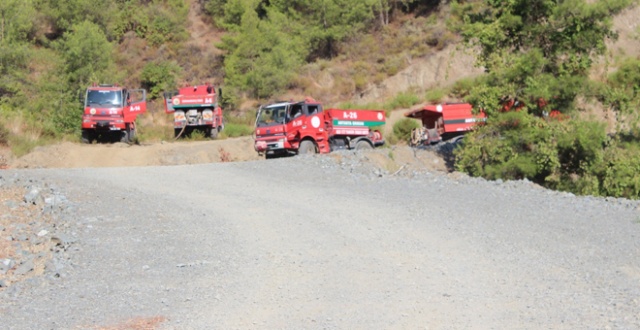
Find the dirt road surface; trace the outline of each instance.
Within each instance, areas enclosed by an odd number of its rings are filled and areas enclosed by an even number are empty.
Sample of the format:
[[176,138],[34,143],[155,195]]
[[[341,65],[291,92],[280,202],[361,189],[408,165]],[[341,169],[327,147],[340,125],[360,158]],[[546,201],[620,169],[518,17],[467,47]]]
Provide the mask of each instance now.
[[253,161],[167,166],[3,170],[0,175],[18,183],[44,182],[50,189],[63,193],[69,204],[61,218],[74,241],[53,273],[45,273],[0,289],[0,312],[2,328],[13,329],[545,329],[637,329],[640,325],[640,217],[637,202],[589,197],[547,191],[527,182],[491,182],[408,165],[392,171],[374,161],[395,151],[363,153],[340,152],[327,156],[312,156]]

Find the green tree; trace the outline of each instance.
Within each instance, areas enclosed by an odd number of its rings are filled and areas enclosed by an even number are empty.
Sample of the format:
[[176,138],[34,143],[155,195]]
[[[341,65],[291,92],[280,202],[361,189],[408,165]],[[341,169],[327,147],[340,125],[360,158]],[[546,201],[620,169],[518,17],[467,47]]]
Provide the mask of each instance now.
[[517,0],[503,1],[472,1],[456,1],[452,3],[452,10],[454,14],[453,25],[461,34],[469,46],[478,48],[477,64],[485,68],[490,77],[480,88],[486,89],[484,93],[471,91],[474,103],[482,104],[490,111],[499,107],[499,99],[489,99],[496,93],[515,96],[531,106],[541,97],[549,101],[549,106],[565,112],[570,109],[576,96],[584,86],[595,56],[603,54],[606,49],[606,40],[617,36],[612,29],[612,16],[629,6],[634,0],[612,0],[592,2],[581,0],[555,1],[535,1]]
[[29,35],[33,33],[34,22],[33,22],[36,12],[32,0],[4,0],[0,2],[0,44],[19,43],[29,42]]
[[[89,21],[99,26],[104,33],[108,33],[113,30],[114,19],[116,12],[116,1],[71,0],[32,0],[37,2],[40,9],[45,16],[48,17],[48,21],[52,23],[52,27],[56,34],[61,35],[70,30],[76,25],[84,21]],[[133,11],[127,14],[133,16]]]
[[[125,0],[120,3],[116,21],[115,33],[116,37],[120,37],[129,32],[133,32],[139,37],[148,40],[152,45],[157,46],[170,41],[174,42],[178,42],[186,39],[187,35],[186,28],[188,12],[189,8],[186,2],[181,0],[156,0],[149,4],[149,2],[144,0]],[[130,14],[133,12],[137,13],[134,15]]]
[[299,37],[282,32],[282,27],[291,23],[287,16],[274,10],[270,10],[268,15],[269,19],[265,20],[260,20],[255,10],[247,10],[242,17],[242,23],[236,34],[224,38],[221,47],[229,52],[225,60],[225,82],[229,86],[248,91],[254,96],[260,98],[266,98],[284,89],[290,81],[293,73],[302,62],[302,57],[306,54],[304,46]]
[[[452,2],[452,24],[462,35],[467,45],[478,50],[477,64],[485,69],[486,73],[472,84],[460,85],[454,90],[489,115],[488,123],[466,137],[464,146],[457,151],[457,168],[473,175],[494,179],[500,178],[513,179],[527,178],[548,187],[584,194],[608,194],[606,187],[611,187],[609,191],[625,190],[611,181],[628,175],[629,167],[608,166],[606,159],[615,159],[618,153],[615,146],[609,143],[603,125],[574,119],[558,122],[541,119],[544,112],[555,109],[565,112],[572,112],[577,95],[584,95],[590,85],[589,74],[596,56],[605,54],[607,39],[616,37],[612,24],[612,17],[635,1],[629,0],[611,0],[594,2],[581,0],[549,1],[512,0],[508,1],[475,0]],[[620,85],[613,84],[609,90],[622,94],[632,91],[621,86],[635,81],[635,67],[631,65],[624,68],[614,80],[621,81]],[[520,112],[499,113],[504,96],[512,100],[516,98],[525,105]]]
[[71,27],[70,31],[64,34],[62,40],[58,43],[58,48],[62,55],[65,61],[65,71],[71,86],[76,88],[83,87],[91,82],[101,82],[101,80],[111,77],[109,70],[113,68],[113,46],[107,39],[101,28],[92,22],[84,21]]
[[149,98],[153,99],[159,96],[162,91],[174,89],[176,85],[176,77],[179,72],[180,74],[180,67],[173,62],[165,61],[159,61],[157,62],[153,62],[146,64],[141,73],[141,82],[143,87],[149,91]]

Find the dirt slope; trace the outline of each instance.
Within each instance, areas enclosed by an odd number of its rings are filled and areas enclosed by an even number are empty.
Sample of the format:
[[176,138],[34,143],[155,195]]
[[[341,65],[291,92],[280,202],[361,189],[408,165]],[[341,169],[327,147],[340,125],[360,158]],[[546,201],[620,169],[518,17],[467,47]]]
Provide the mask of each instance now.
[[211,141],[199,141],[191,142],[183,141],[136,145],[130,145],[122,143],[85,145],[68,142],[45,147],[39,147],[31,153],[11,162],[9,167],[18,168],[65,168],[88,167],[112,167],[197,164],[202,163],[255,160],[260,158],[253,149],[253,141],[251,137],[242,138]]

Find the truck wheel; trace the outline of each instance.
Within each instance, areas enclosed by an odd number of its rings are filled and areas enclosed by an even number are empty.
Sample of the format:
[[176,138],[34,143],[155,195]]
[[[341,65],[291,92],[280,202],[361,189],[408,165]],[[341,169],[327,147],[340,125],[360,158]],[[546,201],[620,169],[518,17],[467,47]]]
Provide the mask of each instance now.
[[129,133],[129,143],[134,143],[136,138],[136,131],[135,129],[131,129]]
[[120,142],[127,143],[129,142],[129,130],[127,129],[121,131],[121,135]]
[[91,131],[86,130],[82,130],[82,134],[81,137],[82,143],[89,144],[91,143],[93,139],[93,135]]
[[367,141],[365,140],[361,140],[357,142],[355,148],[357,150],[368,150],[373,149],[372,145]]
[[209,133],[209,136],[212,140],[217,138],[218,136],[218,129],[214,127],[215,128],[212,128],[208,129]]
[[460,146],[464,143],[464,139],[463,141],[464,136],[459,136],[453,139],[452,139],[451,143],[453,144],[454,148],[456,148]]
[[316,147],[314,143],[309,140],[305,140],[300,143],[298,151],[298,154],[313,154],[317,153]]

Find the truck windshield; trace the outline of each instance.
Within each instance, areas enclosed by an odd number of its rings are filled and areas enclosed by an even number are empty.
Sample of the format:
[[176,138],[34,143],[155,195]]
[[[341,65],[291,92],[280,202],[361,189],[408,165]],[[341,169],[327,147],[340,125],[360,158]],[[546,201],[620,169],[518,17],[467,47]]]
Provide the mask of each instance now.
[[89,90],[87,94],[87,99],[86,106],[95,105],[121,106],[122,106],[122,91],[92,90]]
[[258,114],[257,119],[257,126],[269,126],[281,124],[284,124],[285,120],[286,110],[286,106],[278,106],[272,107],[262,108]]

